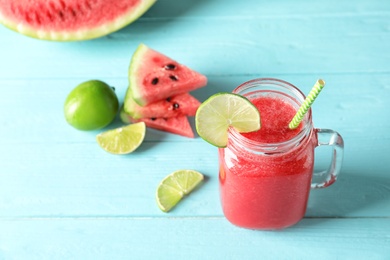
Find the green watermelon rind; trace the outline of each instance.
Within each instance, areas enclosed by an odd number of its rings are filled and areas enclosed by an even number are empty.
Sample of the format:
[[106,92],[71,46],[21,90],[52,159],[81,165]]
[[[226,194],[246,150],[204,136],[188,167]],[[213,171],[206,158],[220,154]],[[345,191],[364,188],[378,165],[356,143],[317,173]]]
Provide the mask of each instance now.
[[[134,53],[131,60],[128,73],[129,77],[129,89],[131,89],[131,92],[128,91],[126,92],[131,94],[134,101],[141,105],[145,104],[143,99],[142,101],[140,90],[139,88],[132,87],[138,84],[136,77],[132,77],[131,75],[137,75],[137,71],[138,67],[137,65],[143,61],[143,58],[148,51],[149,49],[146,45],[141,43],[137,48]],[[128,97],[126,93],[126,95],[126,100]]]
[[89,28],[83,28],[77,31],[68,32],[64,31],[48,31],[38,30],[30,26],[22,24],[19,24],[13,21],[9,20],[0,12],[0,24],[2,24],[6,27],[12,30],[27,36],[43,40],[60,41],[76,41],[93,39],[107,35],[124,27],[130,24],[136,20],[146,12],[157,0],[145,0],[140,3],[136,8],[131,9],[111,22],[107,22],[97,27],[91,29]]
[[132,91],[129,87],[126,92],[124,104],[124,109],[128,115],[129,114],[132,117],[137,119],[141,117],[141,115],[135,112],[135,106],[137,106],[133,103],[135,102],[133,98]]
[[129,118],[129,116],[126,112],[124,108],[124,106],[122,106],[120,110],[120,118],[122,122],[126,124],[130,124],[131,122]]

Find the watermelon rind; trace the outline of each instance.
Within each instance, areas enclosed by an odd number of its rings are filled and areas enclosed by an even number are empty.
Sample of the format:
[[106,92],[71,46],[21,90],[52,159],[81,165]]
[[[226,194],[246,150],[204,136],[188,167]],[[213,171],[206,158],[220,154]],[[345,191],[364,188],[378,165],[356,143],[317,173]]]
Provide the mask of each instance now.
[[140,114],[134,111],[137,105],[137,104],[133,98],[132,92],[130,88],[128,88],[125,95],[124,104],[124,111],[132,117],[135,118],[140,118],[141,116]]
[[136,77],[132,76],[137,74],[138,64],[142,63],[143,59],[142,58],[149,49],[146,45],[141,43],[137,48],[134,53],[131,59],[131,60],[128,73],[129,79],[129,90],[131,91],[127,91],[126,98],[128,98],[128,94],[132,95],[132,97],[137,104],[141,105],[141,106],[145,104],[141,97],[140,89],[133,86],[137,85],[137,81]]
[[123,105],[120,110],[120,119],[123,123],[127,124],[131,123],[130,119],[131,117],[125,112],[124,107]]
[[157,0],[142,0],[137,6],[117,17],[114,20],[108,21],[98,26],[91,28],[80,28],[76,30],[68,31],[62,30],[58,31],[54,30],[46,30],[43,28],[35,28],[26,23],[23,23],[16,21],[10,19],[3,14],[0,6],[0,24],[1,24],[10,29],[26,36],[43,40],[56,41],[75,41],[88,40],[104,36],[116,31],[128,25],[136,20],[146,12]]

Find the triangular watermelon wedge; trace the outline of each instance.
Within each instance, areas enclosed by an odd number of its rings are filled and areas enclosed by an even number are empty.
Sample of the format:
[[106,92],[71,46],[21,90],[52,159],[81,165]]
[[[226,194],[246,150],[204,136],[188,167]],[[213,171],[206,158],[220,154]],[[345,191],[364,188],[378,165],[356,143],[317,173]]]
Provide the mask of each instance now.
[[133,56],[131,60],[128,74],[129,78],[129,89],[130,87],[134,99],[140,106],[144,106],[159,100],[162,100],[177,94],[186,93],[204,86],[207,84],[207,78],[203,75],[191,69],[156,51],[143,44],[140,44]]
[[188,119],[186,116],[182,116],[167,118],[152,118],[134,119],[124,112],[124,109],[122,109],[120,114],[121,120],[125,123],[130,123],[145,122],[146,126],[152,128],[159,130],[176,134],[187,137],[194,138],[194,133],[192,129]]
[[182,115],[191,116],[195,116],[197,110],[201,103],[194,97],[188,93],[179,94],[168,98],[163,100],[157,101],[145,106],[140,106],[133,100],[131,92],[129,88],[126,97],[124,104],[124,109],[126,113],[130,116],[135,119],[146,118],[159,118],[163,117],[167,118],[172,117],[176,117]]

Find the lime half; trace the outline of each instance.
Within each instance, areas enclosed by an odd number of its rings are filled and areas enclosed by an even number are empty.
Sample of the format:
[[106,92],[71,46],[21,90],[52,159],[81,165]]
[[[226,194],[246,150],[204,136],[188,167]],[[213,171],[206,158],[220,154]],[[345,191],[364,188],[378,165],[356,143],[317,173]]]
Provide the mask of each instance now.
[[196,171],[192,170],[179,170],[170,174],[163,179],[157,187],[156,196],[157,203],[159,207],[162,211],[167,212],[173,208],[184,196],[189,194],[204,178],[202,174]]
[[140,146],[144,139],[146,130],[145,122],[140,122],[138,123],[132,124],[114,129],[101,133],[96,136],[97,143],[105,150],[113,154],[126,154],[132,152]]
[[201,104],[197,111],[195,119],[196,129],[200,137],[213,145],[220,147],[226,147],[228,138],[228,127],[234,127],[237,131],[242,133],[255,131],[260,129],[260,114],[257,108],[246,98],[240,95],[231,93],[222,92],[213,95]]

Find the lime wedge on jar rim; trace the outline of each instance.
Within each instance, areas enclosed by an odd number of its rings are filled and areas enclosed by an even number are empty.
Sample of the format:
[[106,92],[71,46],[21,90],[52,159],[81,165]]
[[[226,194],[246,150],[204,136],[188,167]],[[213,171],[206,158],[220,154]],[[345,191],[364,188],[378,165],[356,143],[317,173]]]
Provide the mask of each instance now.
[[196,186],[203,181],[204,177],[201,173],[193,170],[179,170],[170,174],[163,179],[159,184],[156,191],[156,199],[158,206],[162,211],[167,212],[171,210],[184,196],[192,192]]
[[127,154],[132,152],[140,146],[144,139],[146,130],[146,126],[144,122],[139,122],[107,131],[99,134],[96,137],[97,142],[101,148],[110,153],[115,154]]
[[215,94],[210,97],[199,106],[195,118],[196,130],[201,138],[213,145],[221,148],[226,147],[228,138],[228,131],[229,127],[232,127],[239,132],[244,133],[259,130],[261,125],[260,120],[260,114],[257,108],[245,97],[234,93],[221,92]]

